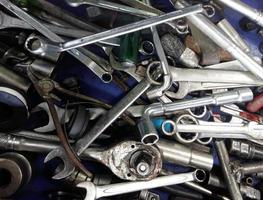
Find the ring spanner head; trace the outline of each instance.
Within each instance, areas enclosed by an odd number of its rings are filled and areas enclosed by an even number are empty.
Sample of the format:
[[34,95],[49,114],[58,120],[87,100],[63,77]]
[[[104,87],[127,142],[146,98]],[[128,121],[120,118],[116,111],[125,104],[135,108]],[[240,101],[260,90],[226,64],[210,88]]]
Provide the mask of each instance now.
[[67,155],[62,146],[51,151],[45,158],[44,163],[46,163],[51,160],[55,158],[60,158],[62,160],[63,164],[63,168],[60,168],[63,170],[59,170],[59,173],[58,173],[51,178],[56,179],[58,179],[56,180],[62,179],[67,177],[74,172],[75,168],[74,166],[67,156]]

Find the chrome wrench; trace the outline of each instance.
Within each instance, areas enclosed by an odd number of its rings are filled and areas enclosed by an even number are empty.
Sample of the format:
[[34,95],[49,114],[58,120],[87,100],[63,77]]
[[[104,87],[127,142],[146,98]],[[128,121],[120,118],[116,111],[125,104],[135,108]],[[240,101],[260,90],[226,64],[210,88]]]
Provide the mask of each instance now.
[[86,189],[86,195],[85,200],[94,200],[98,199],[102,197],[105,197],[117,195],[134,192],[147,189],[152,189],[164,186],[179,184],[192,181],[203,182],[206,176],[204,171],[202,170],[197,170],[193,172],[179,174],[171,175],[160,177],[158,177],[150,181],[139,181],[133,182],[119,183],[101,186],[97,186],[95,185],[91,182],[84,182],[77,185],[79,187]]
[[[108,128],[120,115],[140,97],[150,86],[150,84],[147,80],[143,80],[134,88],[123,98],[110,110],[100,118],[94,126],[89,132],[85,134],[85,136],[78,140],[73,147],[74,151],[75,149],[76,154],[80,156],[98,136],[102,134],[102,132]],[[64,169],[52,178],[56,179],[61,179],[66,177],[71,174],[74,170],[75,168],[74,166],[68,158],[63,148],[61,147],[50,152],[45,159],[45,163],[52,159],[56,157],[57,157],[61,158],[64,164]]]
[[[11,12],[26,22],[33,27],[42,34],[53,42],[64,42],[64,40],[60,37],[51,31],[41,23],[39,21],[32,17],[24,11],[9,1],[7,0],[1,0],[0,3],[3,6]],[[103,74],[98,74],[97,71],[95,71],[93,67],[90,67],[90,58],[85,55],[82,51],[84,49],[75,49],[68,51],[69,53],[81,62],[91,70],[100,78],[104,77],[103,76]],[[48,50],[55,52],[53,48],[52,48]],[[42,52],[46,50],[45,48]]]
[[177,19],[188,16],[194,14],[203,12],[203,9],[201,5],[197,5],[189,7],[188,7],[182,10],[180,10],[165,14],[158,16],[153,17],[136,22],[129,24],[116,28],[89,36],[70,41],[66,42],[67,43],[59,42],[61,44],[57,45],[54,45],[54,47],[49,47],[52,49],[56,49],[56,51],[61,52],[91,44],[107,39],[113,38],[119,36],[137,31],[161,24],[172,20]]
[[193,133],[197,134],[197,139],[204,138],[226,138],[245,139],[263,139],[263,125],[259,124],[255,122],[249,122],[248,124],[244,124],[224,123],[212,122],[198,121],[199,124],[176,124],[175,128],[176,134],[181,133]]

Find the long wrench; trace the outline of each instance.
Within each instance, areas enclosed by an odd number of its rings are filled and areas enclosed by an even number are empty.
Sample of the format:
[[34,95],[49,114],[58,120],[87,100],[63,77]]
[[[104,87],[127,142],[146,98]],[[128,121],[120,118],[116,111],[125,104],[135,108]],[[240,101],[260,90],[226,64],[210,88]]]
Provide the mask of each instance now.
[[171,175],[156,178],[150,181],[140,181],[123,183],[119,183],[102,186],[97,186],[95,185],[91,182],[84,182],[77,185],[79,187],[86,189],[86,195],[85,200],[95,200],[102,197],[112,196],[117,195],[134,192],[146,189],[152,189],[164,186],[179,184],[194,181],[201,182],[204,180],[205,176],[205,172],[201,170],[197,170],[193,172]]
[[66,51],[97,42],[103,40],[112,38],[126,34],[155,26],[172,20],[177,19],[188,16],[194,14],[203,12],[203,9],[201,5],[194,5],[196,6],[187,7],[187,8],[162,15],[153,17],[136,22],[129,24],[116,28],[96,34],[63,43],[64,42],[59,42],[60,44],[58,45],[50,48],[60,52]]
[[[110,110],[100,118],[91,130],[87,133],[86,133],[84,137],[77,141],[73,147],[77,155],[81,155],[85,149],[87,149],[92,142],[105,130],[132,104],[150,87],[150,83],[146,80],[143,80],[134,88],[123,98]],[[62,159],[64,163],[64,169],[52,178],[57,179],[61,179],[66,177],[71,174],[74,170],[75,168],[70,161],[66,155],[63,148],[60,147],[50,152],[45,159],[45,163],[52,159],[56,157],[58,157]]]
[[[64,42],[64,40],[60,37],[54,33],[37,20],[15,5],[9,1],[7,0],[1,0],[0,3],[3,6],[11,12],[26,22],[33,27],[42,34],[49,39],[54,42]],[[100,79],[101,78],[104,76],[101,74],[97,74],[97,70],[96,72],[93,67],[90,67],[90,60],[82,51],[77,49],[73,49],[73,50],[68,51],[69,53],[81,62],[97,75]]]

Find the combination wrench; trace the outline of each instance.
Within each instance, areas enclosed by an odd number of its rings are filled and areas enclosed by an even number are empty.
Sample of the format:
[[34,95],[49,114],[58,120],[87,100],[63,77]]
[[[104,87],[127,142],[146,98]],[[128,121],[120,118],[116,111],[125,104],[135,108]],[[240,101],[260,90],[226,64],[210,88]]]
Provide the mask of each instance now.
[[[3,6],[11,12],[27,23],[53,42],[64,42],[64,39],[60,37],[54,33],[48,28],[41,23],[39,21],[32,17],[20,8],[15,5],[9,1],[7,0],[1,0],[0,3]],[[79,49],[73,49],[69,51],[68,52],[74,57],[84,64],[86,66],[94,73],[104,82],[103,77],[104,72],[98,74],[98,71],[99,70],[94,70],[94,66],[90,66],[90,58],[86,55],[85,54],[85,49],[81,48]],[[48,50],[44,48],[47,46],[43,45],[45,46],[40,46],[45,49],[43,50],[42,48],[42,52]],[[55,53],[54,49],[52,48],[51,47],[50,51]],[[100,69],[99,71],[101,71],[104,69]],[[108,74],[111,76],[110,72]]]
[[162,130],[168,135],[172,136],[174,135],[177,140],[183,143],[191,143],[199,139],[206,138],[223,138],[246,139],[263,139],[263,125],[259,124],[255,122],[250,122],[246,124],[240,123],[228,123],[208,122],[200,120],[197,120],[193,117],[187,114],[186,114],[177,118],[175,122],[170,120],[166,120],[163,124],[169,124],[171,132],[164,131],[166,127],[162,126]]
[[169,13],[158,16],[156,16],[136,22],[119,27],[106,31],[101,32],[93,35],[81,38],[63,43],[65,41],[55,41],[59,43],[58,45],[49,45],[51,50],[52,49],[55,51],[62,52],[66,51],[80,47],[98,42],[103,40],[112,38],[137,31],[152,27],[166,22],[188,16],[194,14],[203,12],[203,9],[201,5],[197,5],[189,7],[188,7],[182,10],[179,10]]
[[[88,148],[91,143],[118,118],[121,114],[139,98],[151,85],[148,81],[149,80],[143,80],[124,97],[110,110],[101,117],[89,132],[85,134],[85,136],[80,139],[74,144],[73,149],[75,150],[76,154],[80,156],[83,152],[84,150]],[[49,153],[45,159],[45,163],[52,159],[56,157],[60,157],[64,164],[64,169],[52,178],[56,179],[61,179],[66,177],[71,174],[74,170],[75,168],[72,164],[70,160],[68,158],[63,148],[62,147],[58,148],[57,148]]]
[[203,182],[206,176],[204,171],[202,170],[197,170],[193,172],[191,172],[171,175],[160,177],[158,177],[150,181],[140,181],[123,183],[119,183],[101,186],[97,186],[91,182],[84,182],[77,185],[79,187],[86,189],[86,195],[85,200],[94,200],[98,199],[102,197],[105,197],[117,195],[134,192],[147,189],[152,189],[160,187],[178,184],[194,181],[199,182]]

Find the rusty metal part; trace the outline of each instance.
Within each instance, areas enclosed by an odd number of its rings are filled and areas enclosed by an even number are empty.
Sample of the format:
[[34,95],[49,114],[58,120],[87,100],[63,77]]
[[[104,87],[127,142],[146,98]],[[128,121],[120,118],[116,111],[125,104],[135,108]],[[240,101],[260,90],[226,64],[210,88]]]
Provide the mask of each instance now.
[[90,148],[87,152],[89,157],[94,159],[100,162],[110,168],[113,173],[121,179],[134,181],[137,180],[150,180],[157,177],[162,167],[162,162],[161,155],[159,151],[156,147],[152,146],[148,146],[144,145],[139,142],[131,141],[124,141],[108,149],[98,148]]
[[45,80],[39,81],[37,79],[28,69],[28,76],[34,85],[35,88],[38,93],[47,103],[51,114],[53,119],[57,134],[60,140],[62,145],[70,160],[77,168],[85,174],[90,177],[92,177],[92,175],[85,167],[81,162],[80,160],[71,147],[65,134],[60,123],[53,101],[50,95],[50,93],[53,89],[53,85],[48,82],[45,82]]
[[12,196],[14,194],[21,188],[28,183],[31,178],[32,171],[31,166],[29,162],[23,155],[17,153],[13,153],[9,152],[11,153],[5,153],[0,155],[0,199]]
[[[189,48],[193,50],[195,52],[200,56],[201,56],[203,52],[202,51],[198,42],[196,42],[194,38],[191,36],[187,36],[185,40],[185,45]],[[224,62],[233,60],[233,58],[228,52],[221,48],[218,48],[218,55],[220,59],[221,62]]]

